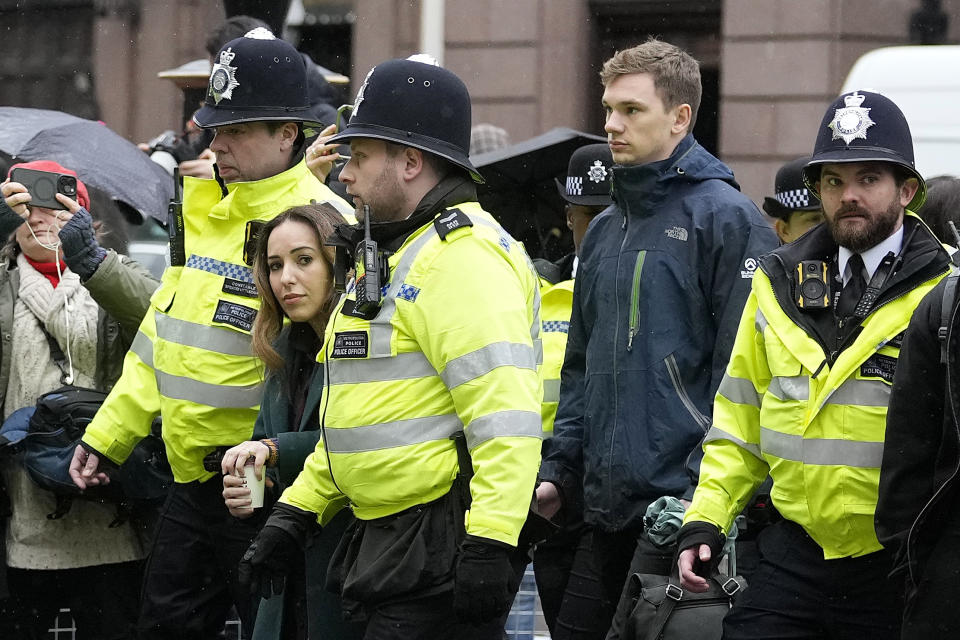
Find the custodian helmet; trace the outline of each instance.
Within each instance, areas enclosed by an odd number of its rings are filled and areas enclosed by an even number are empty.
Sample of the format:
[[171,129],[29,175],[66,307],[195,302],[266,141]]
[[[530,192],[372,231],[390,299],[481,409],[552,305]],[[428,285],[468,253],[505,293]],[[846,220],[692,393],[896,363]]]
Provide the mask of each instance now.
[[192,118],[199,127],[206,128],[255,121],[294,121],[314,124],[308,95],[306,66],[303,58],[291,44],[276,38],[268,29],[258,28],[224,45],[214,60],[203,107]]
[[813,154],[803,173],[804,182],[817,196],[816,184],[820,178],[820,169],[822,164],[856,162],[889,162],[901,167],[918,180],[920,186],[907,208],[915,211],[925,200],[925,182],[915,168],[912,138],[907,121],[899,107],[888,98],[878,93],[862,90],[858,90],[841,95],[827,109],[818,132]]
[[484,182],[469,160],[469,151],[471,124],[471,102],[466,86],[454,73],[437,65],[406,59],[396,59],[377,64],[368,74],[358,92],[348,124],[327,143],[344,142],[356,137],[379,139],[423,150],[438,156],[466,170],[476,182]]

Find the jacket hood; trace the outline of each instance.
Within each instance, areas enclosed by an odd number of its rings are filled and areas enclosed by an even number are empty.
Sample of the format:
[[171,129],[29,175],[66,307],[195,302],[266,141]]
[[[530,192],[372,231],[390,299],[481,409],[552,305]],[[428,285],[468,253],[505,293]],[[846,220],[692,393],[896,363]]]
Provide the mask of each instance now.
[[649,211],[671,193],[680,183],[687,182],[693,183],[711,180],[720,180],[739,190],[739,185],[734,178],[732,170],[701,146],[694,138],[691,133],[683,138],[669,158],[646,164],[629,166],[617,165],[613,167],[612,188],[612,196],[617,205],[626,213],[640,209]]

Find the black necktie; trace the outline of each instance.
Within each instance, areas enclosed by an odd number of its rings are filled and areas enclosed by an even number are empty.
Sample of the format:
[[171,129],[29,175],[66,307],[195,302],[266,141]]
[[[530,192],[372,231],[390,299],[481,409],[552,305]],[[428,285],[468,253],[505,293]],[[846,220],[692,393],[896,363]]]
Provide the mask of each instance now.
[[864,264],[860,254],[853,254],[847,262],[851,271],[851,276],[847,283],[842,290],[837,305],[837,313],[838,317],[843,318],[851,317],[865,289],[864,276]]

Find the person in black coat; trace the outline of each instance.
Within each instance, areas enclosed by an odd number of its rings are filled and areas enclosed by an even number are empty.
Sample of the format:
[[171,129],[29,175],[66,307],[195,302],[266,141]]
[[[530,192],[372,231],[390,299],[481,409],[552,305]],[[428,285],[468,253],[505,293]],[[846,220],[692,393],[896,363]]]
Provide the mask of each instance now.
[[[959,637],[960,621],[953,608],[960,599],[960,486],[960,428],[957,411],[960,406],[960,316],[958,312],[957,277],[944,278],[923,300],[917,309],[904,336],[890,400],[875,522],[879,541],[896,554],[891,578],[906,581],[906,597],[902,633],[903,640]],[[939,338],[941,326],[946,329],[945,338]]]

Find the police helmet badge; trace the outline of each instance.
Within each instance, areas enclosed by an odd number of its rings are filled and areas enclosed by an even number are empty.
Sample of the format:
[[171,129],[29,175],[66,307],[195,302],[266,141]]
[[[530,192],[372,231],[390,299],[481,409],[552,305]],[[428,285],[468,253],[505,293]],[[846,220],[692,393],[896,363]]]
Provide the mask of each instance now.
[[208,93],[218,105],[222,99],[232,99],[232,90],[240,85],[235,76],[238,67],[229,66],[236,55],[229,46],[226,50],[220,52],[219,60],[213,67],[210,78],[209,84]]
[[854,92],[844,98],[845,107],[835,110],[834,119],[827,125],[833,132],[832,140],[843,139],[848,146],[854,139],[867,139],[866,131],[876,123],[869,117],[870,108],[865,108],[861,106],[866,96]]
[[604,181],[607,176],[607,170],[600,160],[595,160],[592,166],[590,166],[587,174],[589,179],[593,182],[598,184]]

